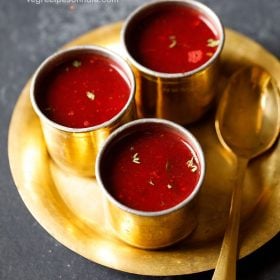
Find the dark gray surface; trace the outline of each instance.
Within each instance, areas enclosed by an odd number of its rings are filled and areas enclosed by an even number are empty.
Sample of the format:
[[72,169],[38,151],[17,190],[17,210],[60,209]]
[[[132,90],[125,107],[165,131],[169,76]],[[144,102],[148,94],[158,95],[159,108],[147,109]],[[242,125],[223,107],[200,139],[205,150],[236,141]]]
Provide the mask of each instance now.
[[[24,85],[41,61],[66,42],[91,29],[124,18],[136,7],[141,3],[146,1],[134,0],[121,0],[116,4],[109,3],[77,4],[73,10],[69,9],[69,5],[61,4],[32,4],[25,0],[0,0],[0,49],[1,53],[0,70],[0,149],[1,153],[0,158],[0,279],[19,280],[31,280],[76,279],[91,280],[158,279],[201,279],[211,279],[212,272],[201,273],[196,275],[173,277],[155,277],[137,276],[109,269],[89,261],[71,251],[52,238],[33,218],[21,200],[10,174],[7,153],[7,135],[10,118],[15,104]],[[243,33],[256,40],[275,55],[280,57],[280,0],[208,0],[204,2],[216,11],[225,25]],[[270,280],[275,279],[280,279],[280,234],[253,254],[240,261],[238,265],[238,279]]]

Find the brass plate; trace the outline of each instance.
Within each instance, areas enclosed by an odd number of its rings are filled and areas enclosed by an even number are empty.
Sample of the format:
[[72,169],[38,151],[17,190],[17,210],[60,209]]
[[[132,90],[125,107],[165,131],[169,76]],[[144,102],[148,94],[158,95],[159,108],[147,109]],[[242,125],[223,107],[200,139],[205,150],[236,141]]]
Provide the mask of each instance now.
[[[82,178],[63,173],[50,160],[47,153],[39,121],[32,109],[29,99],[29,83],[28,82],[21,94],[14,110],[9,129],[8,151],[11,169],[18,190],[24,202],[37,221],[55,238],[60,242],[77,253],[97,263],[116,269],[133,273],[149,275],[172,275],[189,274],[207,270],[214,268],[218,255],[221,241],[227,218],[234,171],[234,159],[219,143],[216,136],[213,123],[213,117],[210,113],[204,120],[190,128],[200,141],[205,152],[207,165],[206,179],[199,198],[199,226],[190,238],[179,244],[164,250],[152,251],[138,249],[131,247],[116,239],[109,228],[104,215],[100,190],[94,179]],[[240,240],[241,251],[240,257],[246,256],[264,244],[279,232],[280,226],[280,145],[279,140],[270,152],[251,162],[246,174],[242,212],[242,230]],[[243,64],[260,64],[274,76],[280,88],[280,65],[277,59],[255,42],[246,37],[231,30],[226,29],[226,42],[222,57],[222,70],[218,84],[221,90],[230,74]],[[119,33],[122,23],[115,23],[92,31],[69,43],[68,45],[95,44],[106,46],[121,53],[119,45]]]

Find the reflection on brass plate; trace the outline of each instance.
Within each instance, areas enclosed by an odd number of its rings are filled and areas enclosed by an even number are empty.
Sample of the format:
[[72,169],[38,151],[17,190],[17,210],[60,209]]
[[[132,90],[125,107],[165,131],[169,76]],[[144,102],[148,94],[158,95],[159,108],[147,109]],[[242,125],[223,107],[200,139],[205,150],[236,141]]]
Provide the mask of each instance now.
[[[164,250],[150,251],[133,248],[115,238],[106,222],[106,218],[103,213],[102,199],[100,191],[94,179],[83,178],[64,173],[51,162],[47,153],[39,121],[32,109],[29,99],[29,83],[27,83],[21,94],[14,110],[9,130],[8,152],[12,174],[19,192],[26,205],[35,218],[48,232],[60,242],[77,253],[93,261],[109,267],[128,272],[149,275],[172,275],[189,274],[214,268],[220,248],[220,244],[227,218],[235,165],[235,158],[219,144],[214,128],[213,113],[209,113],[203,120],[189,128],[198,138],[205,152],[207,166],[206,179],[199,198],[199,210],[198,215],[199,225],[190,238],[179,244]],[[272,149],[264,155],[252,161],[246,173],[245,182],[240,242],[241,249],[240,257],[250,254],[269,240],[279,232],[280,226],[280,147],[279,139]],[[246,37],[231,30],[226,29],[226,42],[222,57],[222,69],[218,83],[219,93],[223,89],[226,81],[231,74],[242,65],[253,64],[259,64],[269,71],[280,88],[280,65],[277,59],[255,42]],[[119,34],[122,23],[115,23],[92,31],[69,43],[68,46],[90,44],[96,44],[106,46],[122,54],[119,44]]]

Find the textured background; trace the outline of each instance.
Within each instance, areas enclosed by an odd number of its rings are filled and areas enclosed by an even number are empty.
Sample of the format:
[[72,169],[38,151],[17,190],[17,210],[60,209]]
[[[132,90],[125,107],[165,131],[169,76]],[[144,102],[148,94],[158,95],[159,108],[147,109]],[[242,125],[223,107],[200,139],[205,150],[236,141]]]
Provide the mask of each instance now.
[[[0,0],[0,53],[1,57],[0,66],[0,170],[0,280],[29,280],[80,279],[119,280],[130,279],[135,280],[152,279],[181,279],[190,280],[211,278],[212,272],[207,272],[194,275],[175,277],[155,277],[137,276],[109,269],[89,261],[74,253],[63,246],[46,233],[28,211],[21,200],[10,174],[7,153],[7,137],[8,127],[13,108],[23,87],[42,60],[52,53],[63,44],[87,31],[102,25],[125,18],[132,10],[145,1],[135,0],[119,0],[117,4],[108,3],[78,4],[72,7],[66,4],[32,4],[25,0]],[[232,28],[256,40],[275,55],[280,58],[280,0],[275,0],[204,0],[221,18],[225,26]],[[238,279],[270,279],[280,279],[280,238],[280,234],[256,252],[239,262],[238,273]]]

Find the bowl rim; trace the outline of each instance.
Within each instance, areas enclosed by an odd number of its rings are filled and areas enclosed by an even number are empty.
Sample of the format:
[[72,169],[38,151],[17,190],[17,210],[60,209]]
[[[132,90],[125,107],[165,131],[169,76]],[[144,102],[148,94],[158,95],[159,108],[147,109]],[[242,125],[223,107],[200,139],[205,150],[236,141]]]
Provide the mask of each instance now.
[[[225,39],[225,32],[224,27],[219,17],[214,11],[204,4],[197,1],[191,0],[160,0],[147,3],[143,4],[137,8],[128,16],[123,25],[121,31],[121,45],[123,49],[131,64],[138,69],[143,73],[150,76],[155,77],[166,79],[174,79],[191,76],[206,69],[217,60],[222,51],[224,45]],[[138,62],[130,53],[126,43],[126,37],[128,29],[132,23],[135,19],[143,14],[150,9],[152,9],[157,6],[166,5],[175,4],[190,7],[193,9],[200,11],[209,18],[213,20],[215,27],[215,29],[218,33],[220,37],[219,40],[220,42],[213,56],[208,59],[205,63],[194,69],[189,71],[184,72],[172,73],[168,73],[156,71],[149,68]]]
[[[136,120],[132,121],[121,126],[111,133],[109,137],[106,139],[104,144],[101,148],[97,155],[95,168],[95,172],[97,183],[101,187],[104,194],[107,199],[119,208],[126,212],[134,214],[139,216],[152,217],[160,216],[172,213],[182,208],[191,202],[195,198],[199,191],[201,187],[204,180],[206,167],[204,154],[200,144],[193,134],[188,130],[182,126],[174,122],[165,119],[151,118],[143,118]],[[188,139],[188,142],[195,152],[198,158],[200,165],[200,176],[198,181],[195,187],[191,193],[183,200],[179,203],[172,207],[163,210],[157,211],[146,211],[134,209],[125,205],[120,202],[115,198],[110,193],[105,186],[102,179],[101,170],[101,165],[103,158],[106,149],[116,141],[128,130],[132,128],[137,128],[137,126],[148,125],[152,125],[154,124],[159,125],[176,130],[178,132],[184,137],[182,138]]]
[[[126,61],[118,54],[112,51],[107,48],[95,45],[83,45],[79,46],[70,47],[56,51],[56,52],[46,58],[39,66],[33,75],[31,80],[30,91],[30,98],[32,106],[35,112],[41,120],[45,122],[52,127],[61,131],[73,133],[81,133],[94,131],[103,128],[109,127],[113,124],[119,119],[126,113],[130,106],[134,101],[136,86],[135,76],[132,70]],[[40,108],[37,103],[36,98],[36,87],[39,79],[41,75],[43,75],[49,66],[52,70],[56,67],[52,65],[57,61],[61,62],[66,61],[75,53],[79,54],[90,53],[95,53],[101,56],[112,59],[121,69],[124,73],[129,83],[129,97],[123,108],[115,115],[110,119],[100,124],[92,126],[81,128],[69,127],[58,123],[52,120],[45,115]]]

